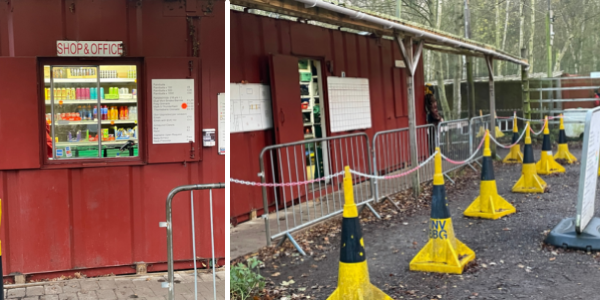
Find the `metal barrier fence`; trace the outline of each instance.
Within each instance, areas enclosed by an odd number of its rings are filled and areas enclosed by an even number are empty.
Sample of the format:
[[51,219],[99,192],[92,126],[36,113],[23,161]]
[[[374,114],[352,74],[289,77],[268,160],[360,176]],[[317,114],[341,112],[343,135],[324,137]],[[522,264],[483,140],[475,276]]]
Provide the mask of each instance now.
[[[478,146],[484,137],[485,135],[485,130],[490,129],[489,127],[490,119],[490,115],[484,115],[482,116],[475,117],[471,119],[469,124],[471,135],[471,144],[470,149],[472,154],[476,151]],[[477,152],[476,157],[472,160],[477,161],[483,157],[483,148],[480,148]],[[496,130],[495,129],[490,130]]]
[[[163,288],[168,288],[168,300],[175,300],[174,289],[174,270],[173,247],[172,205],[172,201],[176,194],[184,191],[203,190],[209,189],[210,197],[210,213],[211,235],[212,262],[213,286],[213,299],[216,299],[215,261],[214,244],[213,218],[212,207],[212,189],[222,189],[226,187],[223,183],[219,183],[215,184],[203,184],[187,185],[176,187],[168,194],[166,202],[166,222],[160,222],[158,227],[164,227],[167,231],[167,254],[168,276],[168,282],[161,283]],[[196,252],[194,220],[193,192],[191,193],[191,211],[193,248],[195,288],[194,294],[196,300],[198,295],[197,288],[197,279]]]
[[[477,146],[477,143],[473,149],[472,132],[469,119],[461,119],[457,120],[439,122],[437,133],[438,142],[440,149],[445,156],[453,160],[459,161],[463,161],[467,159],[471,156],[472,152]],[[454,181],[446,174],[464,166],[465,164],[459,165],[450,163],[446,159],[442,163],[443,173],[450,181]],[[466,164],[470,165],[468,161]]]
[[[261,182],[277,182],[285,185],[277,187],[262,186],[265,227],[268,246],[275,239],[282,237],[280,244],[287,238],[291,241],[301,254],[306,255],[292,237],[290,233],[329,218],[343,212],[344,198],[341,175],[346,165],[357,171],[368,174],[372,174],[371,156],[369,139],[366,133],[352,134],[307,140],[284,144],[268,146],[262,150],[259,158]],[[378,217],[377,213],[369,203],[374,199],[373,189],[373,181],[353,174],[354,190],[354,196],[356,204],[366,206]],[[270,204],[269,199],[275,200]],[[269,210],[274,206],[274,211]]]
[[[378,132],[374,135],[372,146],[366,133],[361,133],[307,140],[265,147],[261,152],[259,159],[264,212],[262,217],[265,221],[267,244],[280,237],[280,244],[289,239],[301,254],[305,255],[302,249],[292,237],[291,233],[338,215],[343,211],[344,199],[341,177],[345,166],[349,166],[353,171],[360,172],[363,176],[353,173],[355,203],[369,208],[378,218],[379,215],[370,204],[373,200],[392,199],[388,196],[412,187],[412,180],[409,175],[384,179],[380,177],[399,175],[417,167],[412,165],[409,146],[411,142],[408,127]],[[482,141],[489,126],[490,114],[467,119],[463,119],[442,122],[436,127],[432,124],[417,126],[418,165],[424,163],[435,151],[435,145],[439,146],[444,158],[442,167],[445,176],[454,183],[447,173],[467,165],[476,171],[472,164],[483,156]],[[418,171],[421,183],[432,180],[434,171],[433,162],[423,165]],[[499,119],[503,131],[512,131],[515,119]],[[236,180],[237,183],[259,185],[251,182]],[[371,179],[363,174],[371,174],[378,178]],[[543,120],[529,120],[542,125]]]
[[[410,137],[408,127],[378,132],[373,136],[373,169],[374,175],[395,175],[416,167],[411,163],[410,146]],[[390,200],[389,196],[412,187],[412,181],[410,176],[406,176],[390,179],[374,179],[375,193],[375,199],[379,200],[386,199]],[[436,127],[432,124],[417,126],[418,164],[424,162],[431,154],[435,152],[436,140]],[[433,162],[418,170],[420,183],[432,180],[433,176]],[[393,201],[390,202],[395,205]]]

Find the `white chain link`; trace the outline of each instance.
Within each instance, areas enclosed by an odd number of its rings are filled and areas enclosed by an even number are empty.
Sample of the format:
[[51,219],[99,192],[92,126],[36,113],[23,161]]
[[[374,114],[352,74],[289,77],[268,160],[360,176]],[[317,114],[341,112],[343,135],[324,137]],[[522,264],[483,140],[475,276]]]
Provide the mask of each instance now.
[[350,170],[351,173],[356,175],[372,179],[391,179],[400,177],[408,175],[416,171],[431,161],[435,156],[438,152],[436,151],[429,157],[424,161],[417,166],[417,167],[405,172],[399,174],[393,175],[382,176],[378,175],[373,175],[362,173],[358,171],[352,170]]
[[490,135],[490,139],[497,145],[502,148],[507,149],[508,149],[514,146],[515,145],[519,144],[520,141],[524,136],[526,132],[529,128],[528,129],[528,125],[525,125],[525,128],[516,142],[510,145],[506,146],[499,143],[494,137]]

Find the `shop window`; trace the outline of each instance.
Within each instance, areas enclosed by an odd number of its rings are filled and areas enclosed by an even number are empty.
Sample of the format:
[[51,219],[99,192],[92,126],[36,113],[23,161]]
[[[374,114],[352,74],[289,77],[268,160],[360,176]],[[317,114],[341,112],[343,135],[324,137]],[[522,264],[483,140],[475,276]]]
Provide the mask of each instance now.
[[96,159],[107,158],[118,159],[126,157],[137,157],[139,152],[138,98],[137,73],[137,65],[93,65],[89,66],[73,65],[44,65],[44,88],[46,128],[46,154],[50,161],[84,159]]

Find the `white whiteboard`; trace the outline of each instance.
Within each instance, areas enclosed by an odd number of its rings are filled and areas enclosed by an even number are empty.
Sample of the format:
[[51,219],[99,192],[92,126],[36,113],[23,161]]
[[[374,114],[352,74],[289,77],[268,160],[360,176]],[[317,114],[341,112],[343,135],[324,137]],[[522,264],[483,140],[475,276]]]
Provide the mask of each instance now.
[[578,198],[576,222],[577,231],[582,232],[593,217],[595,208],[596,191],[598,175],[598,166],[600,155],[600,108],[588,110],[586,120],[582,153]]
[[152,122],[153,144],[164,144],[187,143],[194,141],[195,131],[194,92],[194,79],[152,79]]
[[226,149],[225,150],[226,144],[226,140],[227,136],[225,122],[225,93],[219,93],[218,96],[218,146],[217,144],[218,150],[219,155],[225,155]]
[[230,119],[230,133],[265,130],[273,127],[270,86],[261,84],[242,84],[230,83],[230,102],[231,106]]
[[371,128],[372,124],[371,119],[370,103],[369,82],[367,78],[327,77],[327,83],[329,104],[330,122],[330,126],[331,132],[340,132],[361,129]]

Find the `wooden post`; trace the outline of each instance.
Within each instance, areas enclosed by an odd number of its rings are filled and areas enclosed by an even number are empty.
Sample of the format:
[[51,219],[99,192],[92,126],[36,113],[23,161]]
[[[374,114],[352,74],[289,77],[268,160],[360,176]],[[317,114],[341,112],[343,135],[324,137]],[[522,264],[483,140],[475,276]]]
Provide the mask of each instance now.
[[[493,60],[491,56],[485,56],[485,57],[489,75],[489,99],[490,115],[489,132],[491,137],[495,137],[496,118],[495,109],[495,96],[494,75],[494,71]],[[490,144],[491,156],[492,158],[496,158],[496,146],[495,142]]]
[[[407,77],[408,99],[408,112],[409,130],[410,144],[411,164],[413,167],[417,167],[419,163],[418,156],[418,142],[416,130],[416,120],[415,97],[415,84],[414,77],[422,51],[423,45],[423,41],[418,41],[417,50],[413,52],[413,41],[411,37],[403,39],[398,35],[396,35],[396,40],[401,51],[403,59],[408,71]],[[413,193],[416,198],[420,195],[420,183],[419,172],[414,172],[412,178]]]
[[[528,72],[529,68],[525,66],[521,66],[521,76],[522,90],[523,112],[523,117],[526,119],[531,119],[530,95],[529,90],[529,85]],[[527,59],[527,49],[522,47],[521,52],[521,56],[523,59]]]

